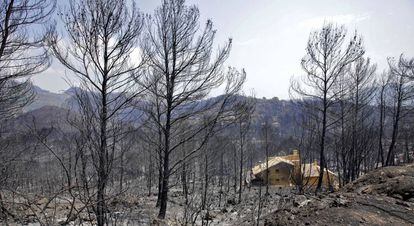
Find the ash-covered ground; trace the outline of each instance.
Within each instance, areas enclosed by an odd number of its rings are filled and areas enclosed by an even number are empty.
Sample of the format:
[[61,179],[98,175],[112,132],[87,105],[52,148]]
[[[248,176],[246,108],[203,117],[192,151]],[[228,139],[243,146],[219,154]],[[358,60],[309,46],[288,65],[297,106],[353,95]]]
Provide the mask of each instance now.
[[[178,186],[171,189],[166,220],[157,219],[158,210],[155,206],[157,198],[156,194],[149,195],[143,190],[133,192],[129,191],[111,198],[108,202],[108,221],[110,225],[414,225],[414,165],[407,165],[382,168],[371,172],[334,193],[313,193],[297,194],[296,190],[289,188],[270,187],[269,195],[265,196],[265,187],[245,187],[242,194],[242,198],[239,203],[237,191],[232,188],[221,191],[217,186],[211,185],[203,204],[203,189],[195,189],[196,192],[189,194],[186,202],[181,188]],[[22,195],[8,193],[3,190],[1,224],[9,225],[92,225],[96,222],[92,212],[87,211],[87,203],[76,200],[72,210],[73,219],[68,220],[68,213],[72,207],[70,196],[63,196],[49,197],[31,194]]]

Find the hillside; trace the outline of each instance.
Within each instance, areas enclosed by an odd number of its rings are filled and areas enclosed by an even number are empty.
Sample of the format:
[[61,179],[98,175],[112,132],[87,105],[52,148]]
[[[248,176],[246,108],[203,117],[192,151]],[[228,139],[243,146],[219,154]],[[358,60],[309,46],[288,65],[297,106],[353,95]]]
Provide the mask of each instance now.
[[64,107],[65,100],[66,101],[70,96],[67,92],[61,93],[56,93],[50,92],[41,88],[37,86],[34,86],[34,92],[36,96],[35,97],[32,103],[27,106],[24,108],[24,112],[27,112],[41,108],[45,106],[49,106]]
[[266,216],[265,221],[265,225],[368,225],[414,225],[414,164],[402,166],[394,166],[378,169],[368,173],[357,180],[345,186],[341,191],[327,195],[311,196],[296,196],[284,207]]
[[[276,132],[279,136],[288,138],[288,137],[293,135],[295,127],[295,115],[301,114],[300,113],[294,103],[288,100],[280,100],[277,98],[268,99],[262,98],[256,98],[256,107],[255,112],[252,118],[252,132],[257,136],[259,136],[261,125],[265,119],[270,120],[277,130]],[[70,103],[73,102],[72,96],[74,92],[74,88],[71,88],[62,93],[55,93],[47,91],[35,86],[34,89],[36,96],[33,102],[29,105],[25,107],[24,112],[29,115],[31,111],[35,111],[35,114],[40,116],[43,114],[48,115],[55,115],[55,118],[63,116],[62,114],[53,114],[53,112],[59,108],[60,110],[65,109],[69,109]],[[137,120],[139,118],[140,112],[135,112]],[[247,97],[238,97],[242,99]],[[207,98],[205,102],[210,101]],[[53,111],[48,113],[44,111]],[[51,106],[56,107],[58,108],[51,108]]]

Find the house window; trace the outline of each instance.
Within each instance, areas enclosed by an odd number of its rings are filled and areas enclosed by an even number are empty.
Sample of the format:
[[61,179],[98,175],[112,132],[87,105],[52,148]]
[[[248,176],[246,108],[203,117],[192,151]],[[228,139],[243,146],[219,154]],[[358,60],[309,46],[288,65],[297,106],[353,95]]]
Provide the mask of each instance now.
[[275,169],[275,172],[278,173],[279,173],[279,169]]

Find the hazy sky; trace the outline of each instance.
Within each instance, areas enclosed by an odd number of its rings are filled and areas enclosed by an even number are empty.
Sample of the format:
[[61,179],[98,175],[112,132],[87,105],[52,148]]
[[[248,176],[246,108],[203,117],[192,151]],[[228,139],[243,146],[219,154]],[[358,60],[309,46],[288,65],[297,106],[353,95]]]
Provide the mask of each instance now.
[[[367,55],[377,62],[380,71],[386,67],[386,57],[397,57],[402,53],[410,57],[414,57],[414,0],[304,0],[300,1],[290,0],[187,0],[188,4],[197,4],[202,15],[200,23],[204,23],[207,18],[212,19],[217,31],[216,46],[221,45],[229,37],[233,38],[233,48],[226,64],[240,68],[245,68],[248,77],[245,90],[254,89],[257,97],[278,97],[284,99],[289,98],[288,89],[291,75],[301,75],[300,60],[305,52],[305,48],[309,33],[321,27],[325,21],[345,25],[348,29],[348,33],[352,33],[356,29],[364,38]],[[62,91],[68,87],[64,80],[65,71],[56,61],[48,71],[33,78],[34,83],[45,89],[55,92]],[[150,14],[161,1],[157,0],[136,0],[142,11]]]

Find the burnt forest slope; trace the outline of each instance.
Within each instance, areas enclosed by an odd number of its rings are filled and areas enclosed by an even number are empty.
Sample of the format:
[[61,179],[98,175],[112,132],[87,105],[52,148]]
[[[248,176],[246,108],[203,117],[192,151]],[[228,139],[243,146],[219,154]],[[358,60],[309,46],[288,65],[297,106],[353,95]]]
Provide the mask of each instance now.
[[285,207],[265,216],[265,225],[414,225],[414,164],[410,165],[385,167],[375,170],[363,176],[357,180],[347,185],[339,191],[331,194],[314,196],[295,196],[291,200]]

